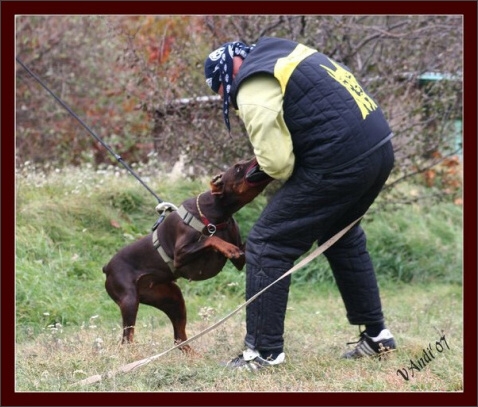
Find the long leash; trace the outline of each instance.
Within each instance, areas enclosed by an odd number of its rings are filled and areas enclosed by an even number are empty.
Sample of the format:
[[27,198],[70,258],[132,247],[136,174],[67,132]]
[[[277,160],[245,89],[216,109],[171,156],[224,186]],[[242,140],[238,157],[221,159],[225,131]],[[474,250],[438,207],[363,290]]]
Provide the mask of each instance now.
[[77,120],[99,143],[116,158],[117,161],[127,169],[129,173],[133,175],[157,200],[159,204],[163,202],[155,193],[139,176],[122,158],[122,157],[114,152],[109,145],[106,144],[84,121],[76,114],[73,111],[66,103],[51,90],[49,88],[44,82],[21,61],[19,57],[16,57],[16,61],[50,94],[63,108],[67,110],[69,114]]
[[202,336],[216,328],[241,310],[279,281],[284,278],[303,267],[321,254],[329,248],[335,243],[357,223],[363,217],[359,217],[324,243],[317,248],[276,280],[257,293],[244,303],[220,320],[204,330],[192,337],[160,353],[122,366],[116,370],[110,371],[103,375],[94,375],[73,384],[74,385],[86,385],[98,382],[105,378],[110,378],[119,373],[127,373],[158,359],[170,352],[192,342]]

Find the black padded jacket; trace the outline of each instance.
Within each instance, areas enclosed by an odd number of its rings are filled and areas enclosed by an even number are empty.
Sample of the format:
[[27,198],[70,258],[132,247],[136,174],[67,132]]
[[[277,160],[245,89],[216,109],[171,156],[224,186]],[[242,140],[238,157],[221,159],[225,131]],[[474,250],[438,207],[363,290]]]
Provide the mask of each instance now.
[[291,134],[296,162],[319,173],[331,172],[350,166],[355,162],[363,158],[391,139],[392,133],[382,111],[374,99],[366,92],[347,67],[334,61],[318,51],[293,41],[278,38],[264,37],[257,42],[255,47],[246,58],[233,82],[231,92],[231,104],[237,109],[237,94],[243,81],[256,74],[265,73],[273,75],[280,83],[283,95],[283,112],[285,122]]

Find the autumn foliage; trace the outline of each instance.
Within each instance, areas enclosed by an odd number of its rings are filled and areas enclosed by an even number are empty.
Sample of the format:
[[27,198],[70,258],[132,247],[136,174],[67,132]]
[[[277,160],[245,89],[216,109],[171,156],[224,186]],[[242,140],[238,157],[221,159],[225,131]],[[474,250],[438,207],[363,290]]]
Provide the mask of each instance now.
[[[444,196],[460,197],[461,187],[461,129],[449,125],[461,121],[463,39],[462,16],[454,16],[207,16],[17,16],[16,27],[16,54],[25,63],[93,129],[95,133],[129,164],[155,161],[166,170],[181,160],[185,165],[185,174],[192,176],[214,172],[235,160],[253,154],[244,129],[235,114],[231,115],[232,137],[228,134],[223,122],[220,102],[204,83],[203,62],[208,53],[226,41],[239,40],[252,44],[262,35],[287,37],[310,45],[349,66],[377,99],[389,119],[395,134],[396,166],[390,185],[402,179],[414,179],[419,173],[424,186],[441,189]],[[16,154],[18,164],[30,161],[48,168],[89,163],[98,166],[115,162],[114,158],[17,64],[16,71]],[[447,73],[441,80],[423,80],[423,74],[429,71]]]

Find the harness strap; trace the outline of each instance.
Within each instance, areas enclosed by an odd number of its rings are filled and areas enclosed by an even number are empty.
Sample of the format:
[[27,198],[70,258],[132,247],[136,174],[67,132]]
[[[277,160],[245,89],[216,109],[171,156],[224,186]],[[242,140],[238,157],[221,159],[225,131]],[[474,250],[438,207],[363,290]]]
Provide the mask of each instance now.
[[177,210],[177,214],[180,216],[184,223],[192,227],[196,230],[202,233],[203,233],[205,227],[204,223],[200,221],[196,218],[181,205]]
[[[160,245],[158,235],[158,229],[159,223],[157,223],[152,235],[152,240],[154,248],[156,249],[163,260],[169,267],[171,271],[176,278],[181,277],[176,274],[176,269],[174,266],[174,260],[165,252],[164,248]],[[181,205],[178,209],[174,211],[180,216],[184,223],[190,226],[200,233],[203,233],[205,227],[203,223],[196,218]],[[169,210],[167,214],[170,214]]]
[[159,254],[167,265],[168,265],[173,274],[175,274],[176,269],[174,266],[173,259],[167,255],[167,254],[162,246],[160,245],[158,237],[158,228],[156,228],[153,233],[152,238],[154,248],[157,249],[157,250]]

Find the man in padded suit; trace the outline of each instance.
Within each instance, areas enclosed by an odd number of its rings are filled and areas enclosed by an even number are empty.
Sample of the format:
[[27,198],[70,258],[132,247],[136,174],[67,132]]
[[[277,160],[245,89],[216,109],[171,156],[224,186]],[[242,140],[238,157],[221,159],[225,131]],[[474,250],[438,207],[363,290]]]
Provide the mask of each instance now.
[[[269,202],[247,238],[246,273],[246,299],[250,298],[289,270],[297,259],[311,248],[314,243],[321,244],[365,213],[374,201],[388,178],[394,163],[394,154],[391,142],[392,133],[381,109],[346,67],[314,49],[287,39],[264,37],[251,47],[239,42],[229,42],[212,52],[205,60],[206,82],[212,90],[222,96],[224,119],[229,130],[229,106],[233,106],[243,122],[261,170],[271,177],[285,182]],[[355,347],[342,355],[345,359],[377,355],[397,348],[394,337],[386,327],[374,268],[366,247],[366,236],[359,222],[324,253],[330,265],[344,303],[350,324],[364,326]],[[272,286],[246,308],[245,351],[226,365],[232,368],[257,369],[282,363],[285,358],[283,333],[290,281],[290,275]]]

